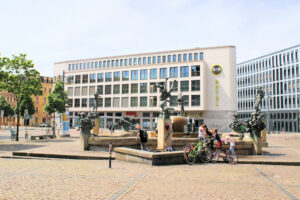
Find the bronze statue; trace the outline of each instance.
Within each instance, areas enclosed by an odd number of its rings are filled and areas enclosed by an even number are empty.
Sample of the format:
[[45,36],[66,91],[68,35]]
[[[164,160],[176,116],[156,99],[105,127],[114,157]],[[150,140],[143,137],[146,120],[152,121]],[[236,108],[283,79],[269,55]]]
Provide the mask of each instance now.
[[176,101],[177,101],[177,102],[180,107],[179,115],[182,116],[184,115],[184,104],[186,103],[184,99],[183,98],[182,93],[180,93]]

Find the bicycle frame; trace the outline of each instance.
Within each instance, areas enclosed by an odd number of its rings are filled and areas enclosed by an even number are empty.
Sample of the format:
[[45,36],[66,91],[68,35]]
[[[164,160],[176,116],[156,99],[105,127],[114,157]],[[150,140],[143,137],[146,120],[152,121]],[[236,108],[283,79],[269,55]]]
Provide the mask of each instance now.
[[199,142],[196,146],[192,147],[194,146],[191,146],[192,151],[190,155],[192,156],[190,157],[196,157],[200,151],[198,153],[198,148],[201,148],[203,144],[202,140],[201,142],[200,140]]

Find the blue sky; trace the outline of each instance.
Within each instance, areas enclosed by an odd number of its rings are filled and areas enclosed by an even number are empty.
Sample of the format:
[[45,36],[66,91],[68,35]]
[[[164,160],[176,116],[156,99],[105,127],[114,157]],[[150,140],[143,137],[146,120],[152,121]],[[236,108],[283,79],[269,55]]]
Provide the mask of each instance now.
[[12,54],[25,53],[33,60],[42,75],[53,76],[53,70],[55,62],[73,59],[79,59],[147,52],[200,47],[227,45],[235,45],[237,49],[237,63],[295,45],[300,44],[300,1],[296,0],[189,0],[88,0],[0,0],[1,9],[0,16],[1,21],[0,36],[0,50],[3,56],[11,56]]

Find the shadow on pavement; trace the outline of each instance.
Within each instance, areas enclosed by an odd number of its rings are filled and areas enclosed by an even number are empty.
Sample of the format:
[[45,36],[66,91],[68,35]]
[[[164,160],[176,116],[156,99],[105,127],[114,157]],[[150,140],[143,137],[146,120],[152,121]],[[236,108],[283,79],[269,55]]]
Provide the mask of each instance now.
[[46,145],[38,145],[22,144],[0,144],[0,151],[16,151],[29,149],[38,148],[45,146]]
[[284,156],[287,154],[279,153],[272,153],[265,151],[263,151],[262,155],[273,156]]

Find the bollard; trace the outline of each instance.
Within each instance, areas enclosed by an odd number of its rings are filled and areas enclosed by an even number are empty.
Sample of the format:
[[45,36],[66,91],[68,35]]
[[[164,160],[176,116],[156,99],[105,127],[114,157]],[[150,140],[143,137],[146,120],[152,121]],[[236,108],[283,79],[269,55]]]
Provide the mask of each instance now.
[[111,168],[111,164],[112,154],[112,142],[110,142],[109,145],[109,168]]

